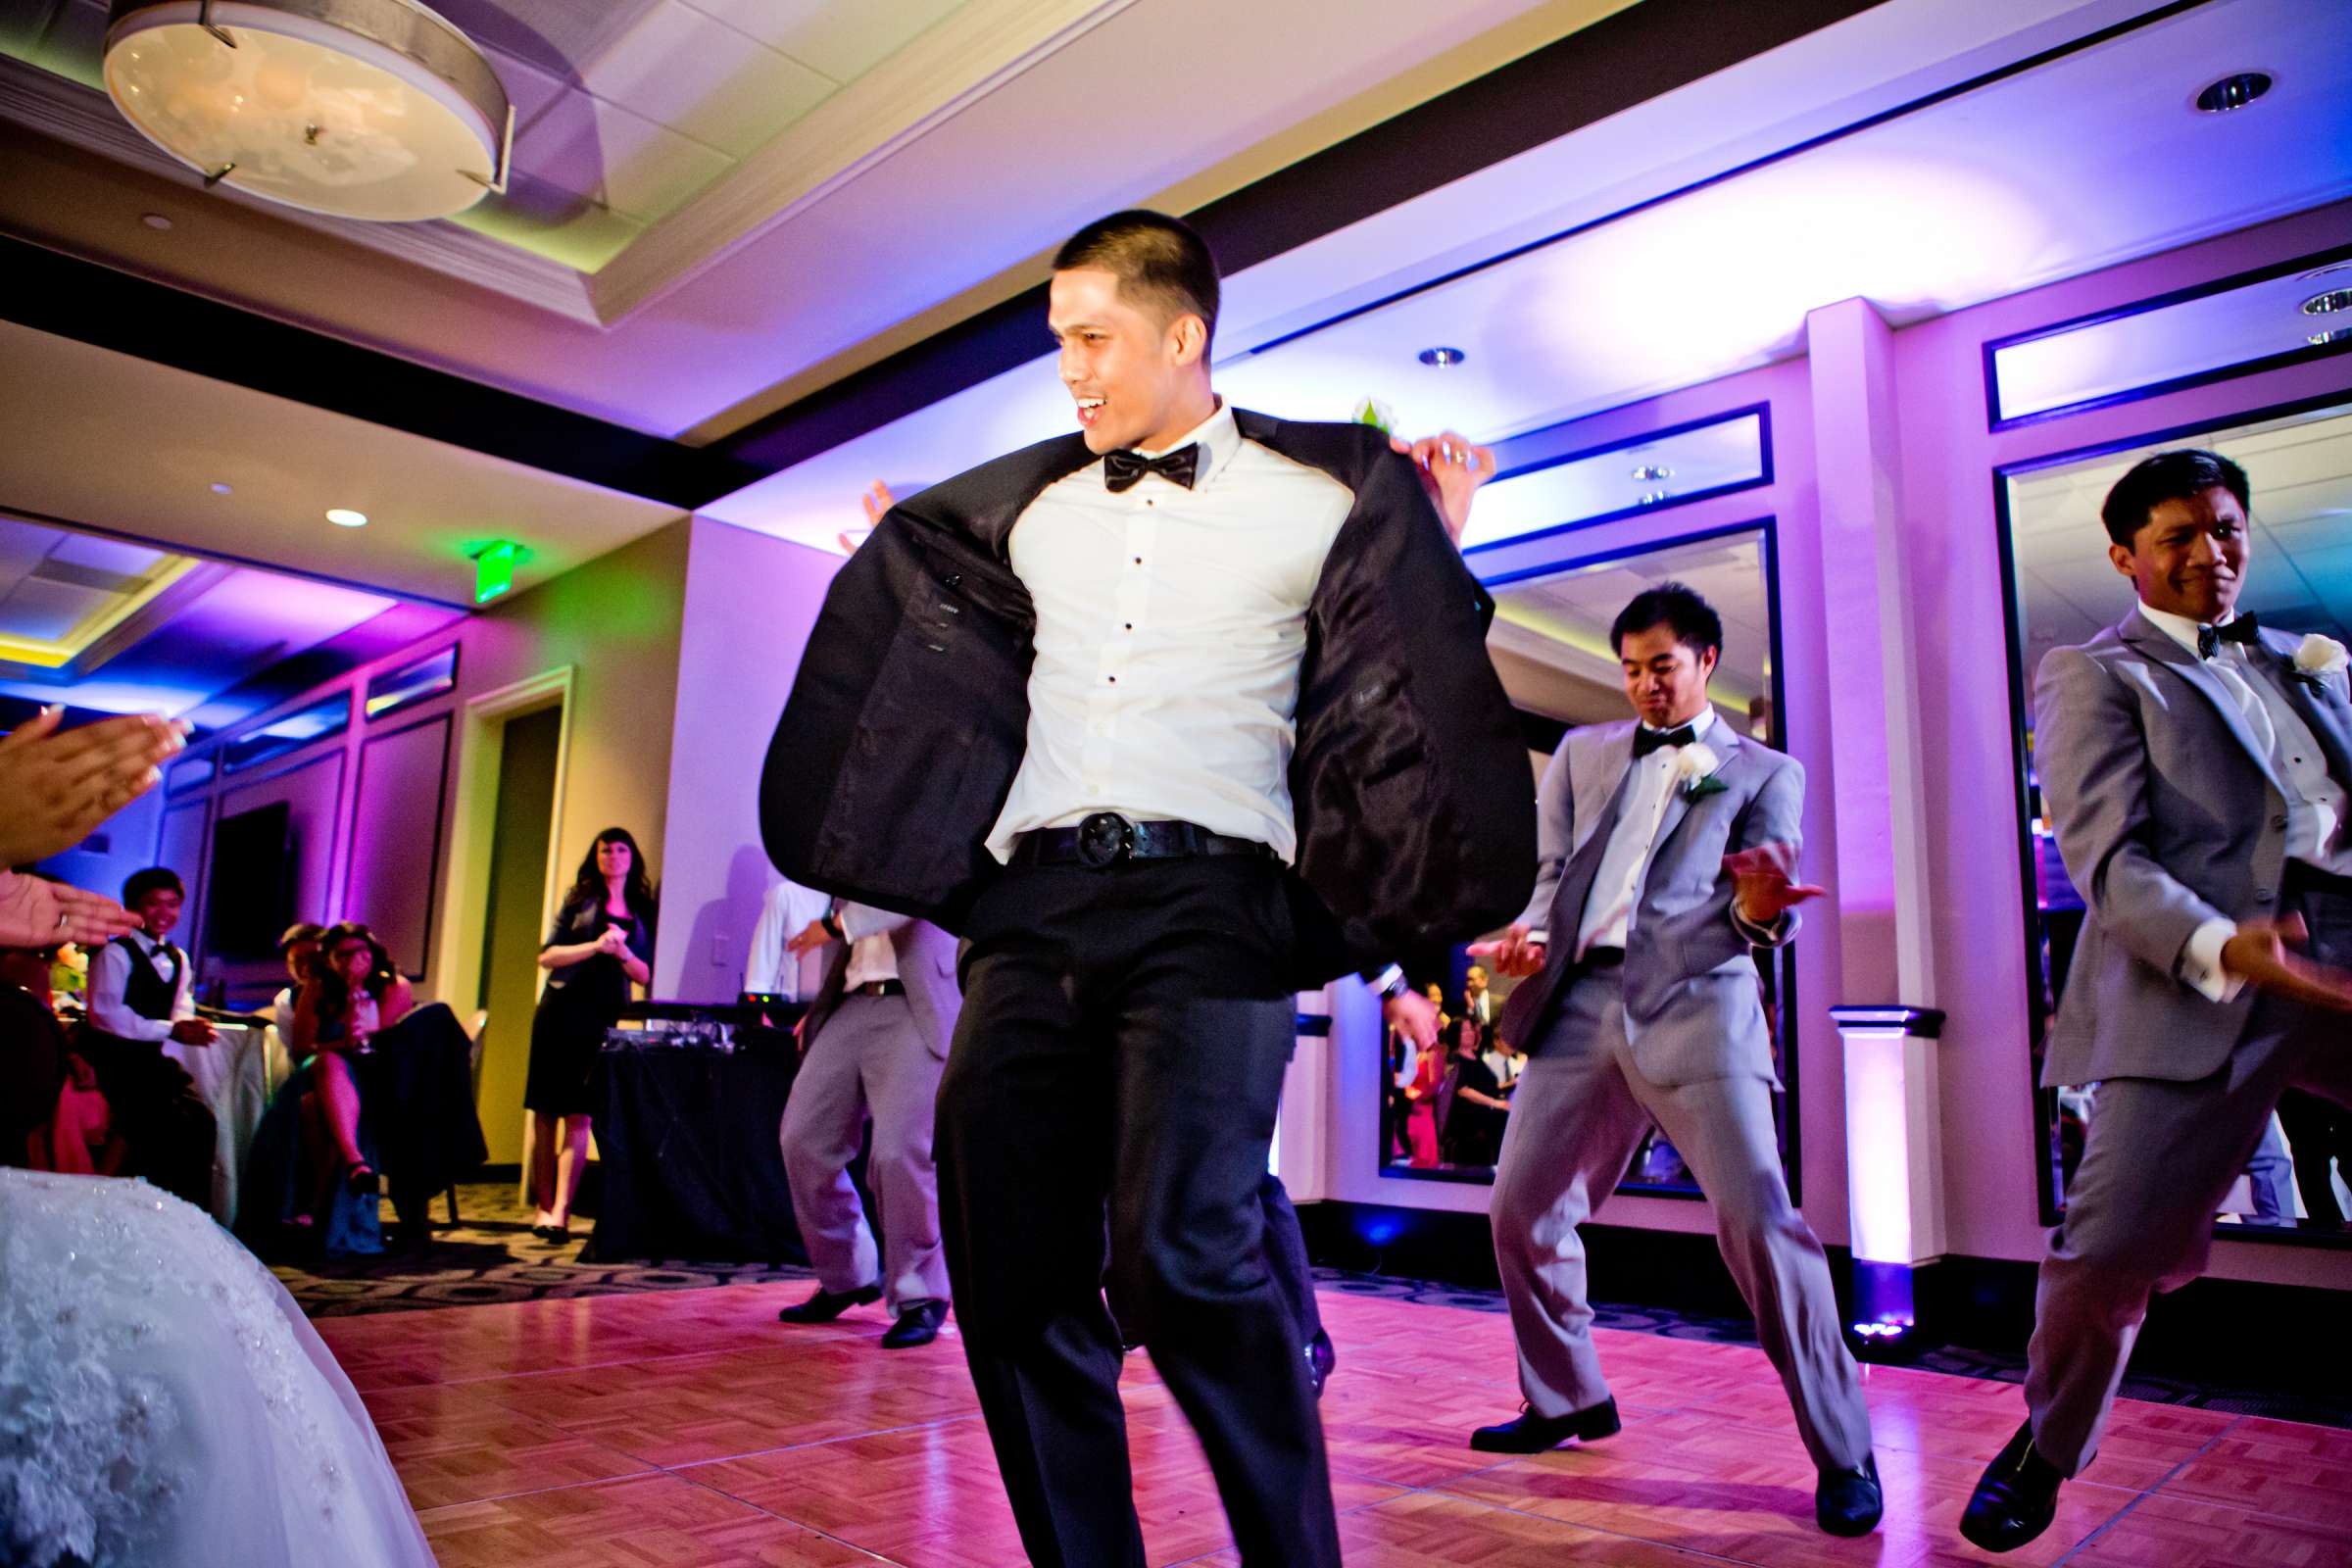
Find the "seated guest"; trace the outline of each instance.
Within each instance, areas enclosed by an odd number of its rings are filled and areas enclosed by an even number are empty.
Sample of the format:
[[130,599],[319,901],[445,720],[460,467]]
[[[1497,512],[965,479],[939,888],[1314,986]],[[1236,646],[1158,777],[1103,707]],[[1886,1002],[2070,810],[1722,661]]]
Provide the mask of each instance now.
[[1497,1156],[1509,1106],[1485,1059],[1491,1030],[1466,1015],[1455,1026],[1452,1056],[1446,1065],[1445,1087],[1441,1090],[1438,1123],[1442,1157],[1453,1165],[1494,1165]]
[[138,930],[112,939],[92,959],[88,995],[89,1021],[77,1048],[98,1080],[128,1152],[126,1174],[140,1175],[201,1207],[210,1203],[217,1132],[214,1115],[185,1070],[162,1050],[167,1043],[189,1047],[210,1047],[215,1037],[213,1026],[194,1015],[191,965],[185,953],[168,940],[185,901],[181,879],[167,867],[136,871],[125,883],[122,903],[141,922]]
[[313,958],[318,952],[326,928],[316,922],[304,921],[289,926],[279,939],[277,950],[288,975],[289,985],[276,993],[266,1013],[282,1033],[290,1035],[297,998],[307,979]]
[[0,1165],[80,1174],[115,1174],[126,1153],[120,1137],[113,1133],[107,1105],[89,1066],[72,1051],[69,1037],[55,1015],[49,975],[59,951],[55,948],[0,947]]
[[273,1242],[266,1227],[285,1225],[306,1233],[330,1257],[382,1250],[376,1200],[381,1186],[352,1060],[371,1051],[377,1034],[399,1022],[414,1004],[411,988],[368,926],[346,921],[326,930],[293,1004],[288,1046],[297,1067],[276,1095],[256,1133],[240,1226],[259,1247]]

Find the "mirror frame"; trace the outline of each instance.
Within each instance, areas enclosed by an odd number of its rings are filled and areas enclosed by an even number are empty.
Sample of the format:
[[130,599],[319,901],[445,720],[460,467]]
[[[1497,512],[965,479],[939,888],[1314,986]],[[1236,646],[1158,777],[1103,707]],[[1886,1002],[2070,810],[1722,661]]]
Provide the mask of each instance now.
[[[1570,537],[1588,525],[1577,524],[1497,542],[1496,548],[1518,548],[1540,538],[1559,541],[1562,553],[1543,563],[1486,574],[1476,559],[1468,564],[1490,593],[1516,583],[1730,538],[1760,536],[1762,571],[1768,592],[1770,689],[1777,736],[1788,736],[1778,516],[1770,513],[1734,522],[1664,535],[1582,554],[1575,553]],[[1801,1204],[1803,1154],[1800,1081],[1801,1033],[1794,945],[1781,949],[1774,972],[1780,1021],[1776,1033],[1781,1080],[1779,1102],[1783,1169],[1791,1204]],[[1378,1153],[1377,1174],[1383,1178],[1493,1186],[1494,1167],[1451,1168],[1398,1166],[1389,1162],[1385,1148]],[[1669,1186],[1627,1180],[1612,1189],[1613,1194],[1703,1202],[1706,1195],[1696,1186]],[[1544,726],[1556,736],[1568,728],[1550,717],[1518,710],[1525,730]],[[1677,498],[1666,506],[1599,520],[1620,521],[1634,515],[1658,515],[1686,499]],[[1387,1032],[1383,1028],[1381,1085],[1387,1086]],[[1645,437],[1592,450],[1605,452],[1649,441]],[[1719,422],[1712,416],[1677,428],[1690,428]],[[1744,416],[1754,409],[1740,409],[1721,417]],[[1764,428],[1769,472],[1769,421]]]
[[[2043,1004],[2050,981],[2044,962],[2045,934],[2035,889],[2034,810],[2026,716],[2026,632],[2012,534],[2010,482],[2013,477],[2177,440],[2352,404],[2352,384],[2338,390],[2031,457],[1993,466],[1991,476],[2007,653],[2013,782],[2021,882],[2019,886],[2030,1055],[2028,1086],[2034,1130],[2035,1179],[2040,1224],[2052,1228],[2063,1220],[2057,1091],[2039,1085],[2050,1011]],[[2331,1234],[2285,1227],[2217,1222],[2212,1229],[2217,1239],[2337,1249],[2352,1247],[2352,1231]]]

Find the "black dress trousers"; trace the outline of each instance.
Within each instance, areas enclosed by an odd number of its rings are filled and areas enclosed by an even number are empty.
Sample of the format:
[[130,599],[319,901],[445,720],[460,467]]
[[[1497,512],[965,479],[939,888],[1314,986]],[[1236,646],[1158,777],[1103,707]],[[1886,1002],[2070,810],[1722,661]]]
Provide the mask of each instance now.
[[1104,1304],[1105,1268],[1113,1272],[1128,1337],[1142,1342],[1205,1447],[1244,1562],[1253,1568],[1336,1568],[1340,1554],[1321,1426],[1292,1312],[1267,1272],[1259,1193],[1295,1028],[1289,963],[1294,938],[1283,870],[1272,858],[1225,858],[1007,869],[972,909],[961,969],[964,1004],[940,1094],[936,1139],[944,1240],[966,1352],[1026,1549],[1037,1568],[1142,1568],[1144,1557],[1119,1397],[1120,1337]]

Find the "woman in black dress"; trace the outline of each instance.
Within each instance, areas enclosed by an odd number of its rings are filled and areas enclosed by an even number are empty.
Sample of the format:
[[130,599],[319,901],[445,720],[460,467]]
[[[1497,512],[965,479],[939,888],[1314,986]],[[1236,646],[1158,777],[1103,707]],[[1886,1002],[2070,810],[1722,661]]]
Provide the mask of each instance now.
[[605,1034],[629,1001],[631,985],[648,984],[658,904],[636,842],[626,828],[611,827],[598,835],[561,907],[537,962],[551,971],[534,1017],[523,1105],[534,1114],[531,1190],[538,1212],[534,1232],[550,1242],[568,1242],[568,1215],[588,1152],[590,1130],[589,1078]]

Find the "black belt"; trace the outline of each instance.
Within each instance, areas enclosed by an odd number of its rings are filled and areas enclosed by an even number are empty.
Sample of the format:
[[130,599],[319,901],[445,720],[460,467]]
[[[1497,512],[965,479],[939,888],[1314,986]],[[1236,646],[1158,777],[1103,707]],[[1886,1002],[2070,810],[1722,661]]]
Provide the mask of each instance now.
[[901,979],[891,978],[868,982],[849,988],[849,994],[876,998],[905,995],[905,985]]
[[1587,950],[1582,958],[1582,965],[1589,969],[1613,968],[1622,965],[1627,955],[1623,948],[1595,946]]
[[2285,864],[2282,880],[2284,891],[2292,893],[2317,893],[2352,902],[2352,879],[2324,871],[2302,860],[2289,858]]
[[1100,812],[1090,815],[1077,827],[1039,830],[1021,835],[1015,843],[1009,863],[1022,866],[1079,863],[1097,869],[1124,860],[1166,859],[1215,856],[1272,857],[1272,850],[1261,842],[1216,834],[1194,823],[1178,820],[1130,821],[1117,813]]

